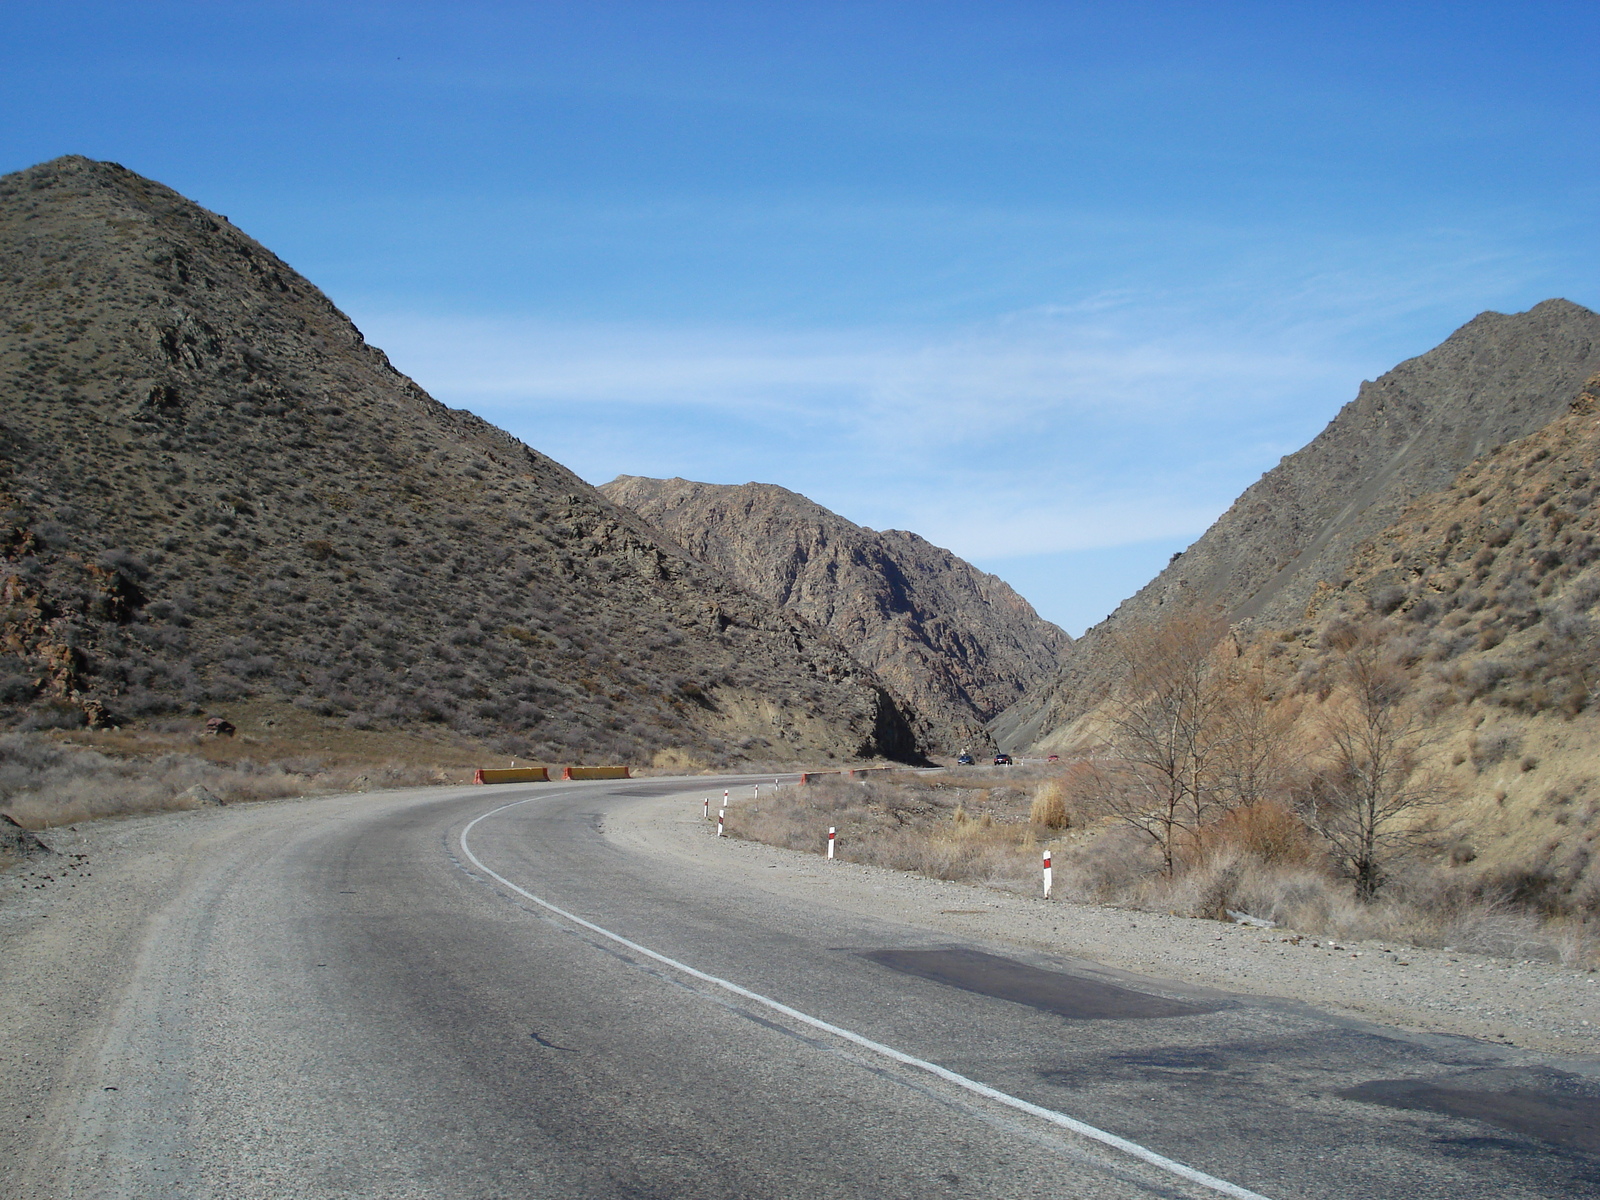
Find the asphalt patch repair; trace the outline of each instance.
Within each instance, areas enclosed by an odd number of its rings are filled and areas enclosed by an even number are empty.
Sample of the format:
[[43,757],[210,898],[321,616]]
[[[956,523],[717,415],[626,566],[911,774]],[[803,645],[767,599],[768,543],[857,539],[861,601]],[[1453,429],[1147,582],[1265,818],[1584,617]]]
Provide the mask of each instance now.
[[862,956],[896,971],[990,997],[1018,1003],[1070,1019],[1085,1020],[1140,1020],[1199,1015],[1216,1011],[1222,1006],[1187,1003],[1041,968],[971,949],[943,950],[879,950],[862,952]]
[[1344,1098],[1405,1110],[1422,1111],[1488,1123],[1517,1134],[1593,1154],[1600,1154],[1600,1098],[1558,1093],[1516,1086],[1490,1091],[1412,1079],[1371,1081],[1336,1093]]

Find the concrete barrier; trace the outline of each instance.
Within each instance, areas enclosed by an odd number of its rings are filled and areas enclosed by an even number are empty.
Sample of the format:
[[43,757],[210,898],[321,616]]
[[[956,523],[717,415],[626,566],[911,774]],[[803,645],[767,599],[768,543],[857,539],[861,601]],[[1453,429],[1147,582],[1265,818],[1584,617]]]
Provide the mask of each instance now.
[[533,782],[548,782],[549,778],[547,767],[526,767],[522,768],[487,769],[482,767],[475,771],[474,784],[485,784]]
[[561,779],[566,780],[598,780],[631,778],[630,770],[627,766],[601,767],[570,766],[563,769]]

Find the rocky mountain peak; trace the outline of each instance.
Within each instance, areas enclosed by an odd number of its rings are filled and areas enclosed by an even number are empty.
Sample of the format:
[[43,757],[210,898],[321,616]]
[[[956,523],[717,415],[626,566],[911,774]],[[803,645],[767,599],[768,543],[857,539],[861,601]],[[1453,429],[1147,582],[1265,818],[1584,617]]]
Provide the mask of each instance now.
[[789,489],[767,484],[726,485],[622,476],[600,489],[608,498],[637,512],[697,559],[718,568],[744,587],[826,629],[931,722],[945,749],[989,745],[982,725],[1052,669],[1072,639],[1041,617],[1006,584],[913,533],[866,529]]

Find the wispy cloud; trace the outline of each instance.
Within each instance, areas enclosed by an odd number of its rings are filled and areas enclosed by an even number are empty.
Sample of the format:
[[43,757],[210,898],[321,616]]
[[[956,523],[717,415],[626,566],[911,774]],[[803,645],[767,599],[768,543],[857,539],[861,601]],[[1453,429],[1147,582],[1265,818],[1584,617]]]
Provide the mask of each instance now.
[[[769,481],[796,489],[866,525],[909,528],[965,556],[991,561],[1196,537],[1250,482],[1316,433],[1357,388],[1402,358],[1425,350],[1496,296],[1516,297],[1534,287],[1542,264],[1475,229],[1440,226],[1425,236],[1324,236],[1316,245],[1259,230],[1246,250],[1234,230],[1192,227],[1184,235],[1209,268],[1160,284],[1143,267],[1089,272],[1076,296],[980,319],[912,314],[903,322],[738,322],[686,305],[682,320],[556,320],[354,306],[370,337],[440,399],[481,412],[596,483],[620,474],[678,475],[718,482]],[[1120,243],[1135,262],[1137,240],[1123,230]]]
[[395,362],[446,402],[478,410],[598,483],[619,473],[686,475],[731,483],[756,478],[792,486],[866,524],[910,528],[965,555],[991,558],[1120,544],[1196,534],[1231,500],[1240,478],[1265,468],[1328,415],[1327,397],[1351,379],[1351,364],[1307,357],[1278,345],[1222,346],[1196,335],[1136,336],[1105,316],[1120,306],[1106,304],[1035,310],[936,334],[888,329],[782,333],[712,326],[561,324],[540,321],[380,314],[362,320],[374,342],[390,348]]

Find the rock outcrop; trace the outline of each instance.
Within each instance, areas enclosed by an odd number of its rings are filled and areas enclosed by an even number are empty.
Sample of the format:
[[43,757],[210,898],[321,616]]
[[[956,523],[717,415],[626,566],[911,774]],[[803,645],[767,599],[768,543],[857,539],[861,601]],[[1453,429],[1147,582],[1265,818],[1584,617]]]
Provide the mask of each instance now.
[[874,674],[802,619],[731,584],[545,456],[467,412],[447,409],[398,372],[318,289],[225,219],[119,166],[71,156],[0,179],[0,721],[33,727],[214,711],[245,696],[287,701],[357,726],[444,727],[496,742],[521,755],[645,760],[667,747],[692,761],[918,755],[908,718]]
[[827,630],[928,720],[944,750],[989,747],[984,724],[1022,695],[1028,686],[1051,673],[1072,639],[1040,616],[1005,583],[909,532],[866,529],[788,489],[766,484],[723,485],[623,476],[600,488],[609,499],[638,513],[699,560],[717,568],[745,588]]

